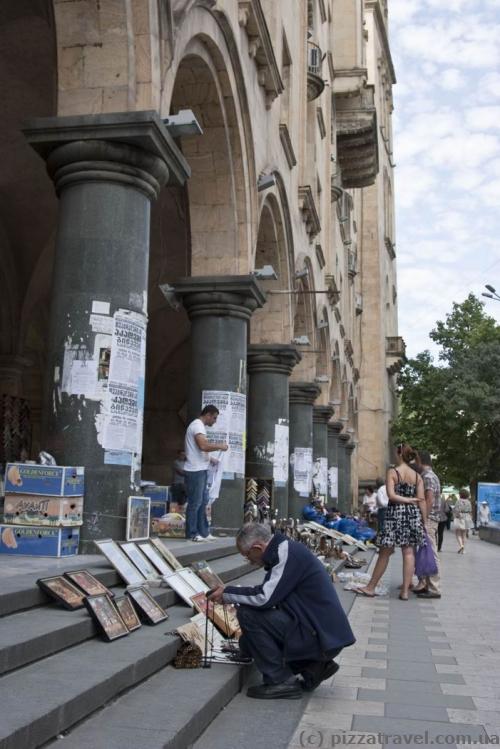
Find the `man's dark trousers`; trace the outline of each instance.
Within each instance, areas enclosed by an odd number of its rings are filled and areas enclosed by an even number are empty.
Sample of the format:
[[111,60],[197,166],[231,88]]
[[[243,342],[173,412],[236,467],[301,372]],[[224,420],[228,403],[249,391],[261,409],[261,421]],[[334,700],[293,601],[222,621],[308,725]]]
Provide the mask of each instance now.
[[[237,614],[242,632],[239,642],[239,647],[244,654],[252,657],[266,684],[277,684],[282,683],[292,676],[305,670],[311,663],[310,659],[301,661],[285,662],[284,653],[287,634],[293,623],[289,614],[281,608],[262,609],[243,605],[238,607]],[[326,654],[320,653],[318,646],[318,655],[316,661],[331,661],[342,649]]]

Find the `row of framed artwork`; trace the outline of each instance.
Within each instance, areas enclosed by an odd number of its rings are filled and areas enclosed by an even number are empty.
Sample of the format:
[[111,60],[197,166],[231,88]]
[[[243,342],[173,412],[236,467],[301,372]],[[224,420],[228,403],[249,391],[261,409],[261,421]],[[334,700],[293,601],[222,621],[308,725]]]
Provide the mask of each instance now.
[[66,572],[62,575],[38,579],[37,583],[42,590],[65,608],[73,611],[85,607],[106,639],[110,641],[126,635],[141,627],[143,621],[148,624],[155,625],[168,618],[168,614],[143,586],[128,588],[124,596],[117,597],[86,569]]

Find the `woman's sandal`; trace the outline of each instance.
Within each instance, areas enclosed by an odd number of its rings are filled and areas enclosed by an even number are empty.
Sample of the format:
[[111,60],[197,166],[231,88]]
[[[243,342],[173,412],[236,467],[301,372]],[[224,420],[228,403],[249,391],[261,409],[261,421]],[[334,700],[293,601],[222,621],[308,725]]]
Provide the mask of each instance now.
[[355,593],[369,598],[373,598],[375,597],[375,593],[370,593],[365,590],[361,588],[356,588],[354,591]]
[[401,600],[404,601],[409,601],[408,596],[404,596],[400,593],[398,597],[400,601]]

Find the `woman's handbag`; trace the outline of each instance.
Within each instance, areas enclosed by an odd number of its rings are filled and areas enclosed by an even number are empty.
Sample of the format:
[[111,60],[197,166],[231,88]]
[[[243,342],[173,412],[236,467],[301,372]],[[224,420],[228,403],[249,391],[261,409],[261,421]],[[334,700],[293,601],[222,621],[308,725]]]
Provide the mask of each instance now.
[[432,576],[437,574],[438,570],[433,550],[427,531],[424,531],[425,544],[417,548],[415,555],[415,573],[419,578]]

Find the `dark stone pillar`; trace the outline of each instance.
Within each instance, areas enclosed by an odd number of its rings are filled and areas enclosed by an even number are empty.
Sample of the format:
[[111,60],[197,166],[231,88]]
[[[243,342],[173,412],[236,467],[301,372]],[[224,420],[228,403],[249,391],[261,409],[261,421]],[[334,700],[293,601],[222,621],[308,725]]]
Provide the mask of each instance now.
[[314,463],[313,478],[313,487],[315,494],[323,496],[326,504],[328,501],[328,422],[333,414],[334,410],[331,406],[318,405],[313,407],[313,459]]
[[328,424],[328,464],[329,470],[335,467],[336,487],[335,496],[332,494],[330,480],[329,481],[329,498],[333,506],[339,507],[338,475],[339,461],[339,435],[343,428],[343,423],[338,420]]
[[346,467],[347,459],[346,446],[349,439],[349,435],[344,433],[339,435],[338,451],[339,469],[339,508],[342,513],[347,513],[349,510],[348,506],[347,487],[346,478],[347,480]]
[[[181,279],[175,283],[175,292],[182,300],[191,321],[190,347],[191,351],[191,363],[189,372],[188,411],[189,420],[194,419],[201,412],[203,391],[220,391],[247,395],[247,361],[248,323],[253,312],[265,304],[265,296],[254,276],[208,276]],[[222,484],[220,497],[213,506],[212,522],[215,530],[233,533],[242,525],[244,497],[244,464],[241,473],[228,472]]]
[[352,513],[354,508],[353,506],[352,477],[352,455],[356,445],[351,441],[345,444],[345,474],[347,505],[347,512]]
[[155,112],[132,112],[118,114],[47,118],[30,121],[24,132],[32,147],[45,159],[59,198],[59,209],[49,337],[47,344],[47,381],[42,420],[42,445],[60,464],[85,466],[85,501],[81,551],[94,551],[92,540],[105,537],[125,538],[127,496],[137,492],[141,466],[150,217],[150,204],[165,183],[182,185],[190,174],[188,165]]
[[[288,517],[289,417],[289,377],[294,367],[302,357],[293,346],[274,344],[255,344],[248,347],[249,398],[248,407],[248,428],[246,474],[249,477],[274,480],[274,501],[272,510],[278,509],[278,518]],[[275,455],[275,449],[280,443],[280,439],[286,437],[285,454],[284,479],[276,461],[281,455]]]
[[[293,518],[302,518],[302,509],[309,500],[312,490],[312,461],[313,439],[313,405],[320,392],[320,387],[314,383],[304,382],[290,382],[290,463],[289,486],[289,516]],[[297,474],[295,463],[298,458],[303,464],[308,455],[310,456],[309,472],[302,482]]]

